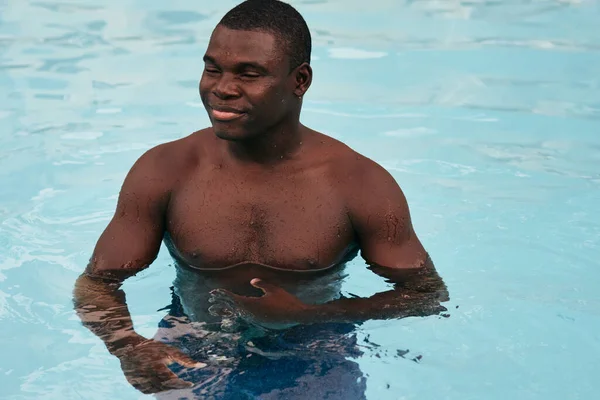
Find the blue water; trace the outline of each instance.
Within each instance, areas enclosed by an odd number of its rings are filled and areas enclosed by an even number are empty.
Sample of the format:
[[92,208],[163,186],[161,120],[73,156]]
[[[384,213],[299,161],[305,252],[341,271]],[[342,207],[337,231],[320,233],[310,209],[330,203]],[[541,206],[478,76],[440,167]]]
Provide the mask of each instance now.
[[[364,352],[356,361],[365,377],[367,399],[597,399],[600,369],[600,123],[600,3],[595,0],[428,1],[424,0],[309,0],[291,2],[305,15],[314,36],[314,83],[307,96],[302,121],[345,142],[390,170],[406,192],[416,229],[450,290],[449,318],[432,317],[367,322],[356,331]],[[109,355],[100,340],[83,327],[72,309],[71,294],[74,281],[85,266],[98,236],[112,215],[120,185],[129,167],[146,149],[209,125],[197,93],[204,49],[213,26],[235,1],[155,0],[3,0],[0,4],[0,399],[136,399],[145,398],[125,381],[117,359]],[[169,289],[176,274],[165,248],[151,269],[124,284],[137,332],[151,338],[171,299]],[[358,258],[350,264],[344,291],[367,297],[387,287]],[[397,357],[398,350],[410,350],[404,357]]]

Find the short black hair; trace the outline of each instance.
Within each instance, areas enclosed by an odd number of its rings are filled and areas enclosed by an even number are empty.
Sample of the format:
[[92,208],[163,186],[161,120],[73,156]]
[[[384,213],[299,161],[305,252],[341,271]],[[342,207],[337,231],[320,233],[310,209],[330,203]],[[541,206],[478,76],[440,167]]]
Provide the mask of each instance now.
[[264,31],[274,34],[287,49],[291,64],[291,70],[305,62],[310,63],[312,45],[310,32],[305,20],[295,8],[284,2],[276,0],[246,0],[229,11],[218,24],[230,29]]

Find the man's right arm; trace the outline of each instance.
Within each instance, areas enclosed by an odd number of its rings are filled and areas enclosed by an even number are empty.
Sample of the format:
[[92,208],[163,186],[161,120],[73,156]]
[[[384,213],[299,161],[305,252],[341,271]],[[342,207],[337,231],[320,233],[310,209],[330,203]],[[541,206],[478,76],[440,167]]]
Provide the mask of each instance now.
[[121,343],[127,339],[136,339],[125,302],[125,295],[119,288],[124,279],[134,275],[150,265],[157,255],[164,228],[164,217],[169,193],[164,182],[156,175],[157,163],[157,149],[152,149],[146,153],[136,162],[127,175],[120,191],[114,215],[97,242],[91,259],[86,269],[76,282],[74,297],[77,312],[85,326],[98,335],[112,352],[113,342]]
[[[137,388],[146,393],[157,392],[164,388],[164,382],[171,382],[174,387],[186,386],[166,367],[166,359],[188,365],[195,363],[175,350],[151,341],[139,335],[135,332],[129,311],[126,304],[125,294],[120,287],[123,281],[148,267],[157,256],[165,227],[165,215],[173,182],[169,180],[169,175],[159,163],[164,157],[162,145],[145,153],[134,165],[126,177],[120,192],[115,213],[113,217],[97,242],[91,260],[85,271],[77,280],[74,291],[74,302],[75,308],[84,325],[99,337],[105,344],[110,353],[120,358],[122,362],[130,364],[131,375],[124,369],[127,379]],[[147,379],[139,379],[143,365],[137,365],[136,355],[131,356],[131,349],[136,348],[162,355],[158,359],[154,359],[155,364]],[[152,363],[147,360],[146,364],[149,368]]]

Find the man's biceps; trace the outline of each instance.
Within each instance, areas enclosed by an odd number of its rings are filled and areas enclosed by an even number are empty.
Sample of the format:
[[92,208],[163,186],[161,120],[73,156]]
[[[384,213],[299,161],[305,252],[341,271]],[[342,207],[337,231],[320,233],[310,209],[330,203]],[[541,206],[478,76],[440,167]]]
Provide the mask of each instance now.
[[359,224],[357,232],[362,241],[376,243],[401,244],[411,237],[411,222],[406,218],[399,218],[395,213],[383,213],[383,215],[371,216],[365,219]]
[[427,257],[427,253],[420,245],[416,245],[409,241],[400,245],[383,243],[376,243],[369,246],[363,250],[363,256],[366,261],[380,266],[392,268],[413,268],[421,266]]
[[160,215],[160,211],[158,207],[149,202],[144,204],[138,203],[118,204],[109,225],[114,225],[116,229],[124,229],[144,231],[160,228],[162,219]]
[[124,271],[137,271],[143,269],[152,263],[158,254],[160,243],[155,243],[142,237],[138,238],[127,236],[104,236],[98,242],[88,266],[88,270],[96,272]]
[[128,249],[134,253],[146,253],[151,252],[153,248],[160,246],[160,241],[162,237],[161,231],[145,223],[129,221],[125,219],[113,219],[106,228],[99,238],[96,248],[108,251],[126,251],[121,249]]

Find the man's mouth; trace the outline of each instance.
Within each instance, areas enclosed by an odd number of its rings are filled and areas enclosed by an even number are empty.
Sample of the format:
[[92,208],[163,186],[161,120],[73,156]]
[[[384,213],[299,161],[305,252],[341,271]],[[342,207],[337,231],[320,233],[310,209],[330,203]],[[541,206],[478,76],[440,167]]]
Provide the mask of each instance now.
[[227,108],[214,108],[210,107],[210,112],[214,120],[225,122],[234,120],[239,118],[246,114],[245,112],[233,109]]

